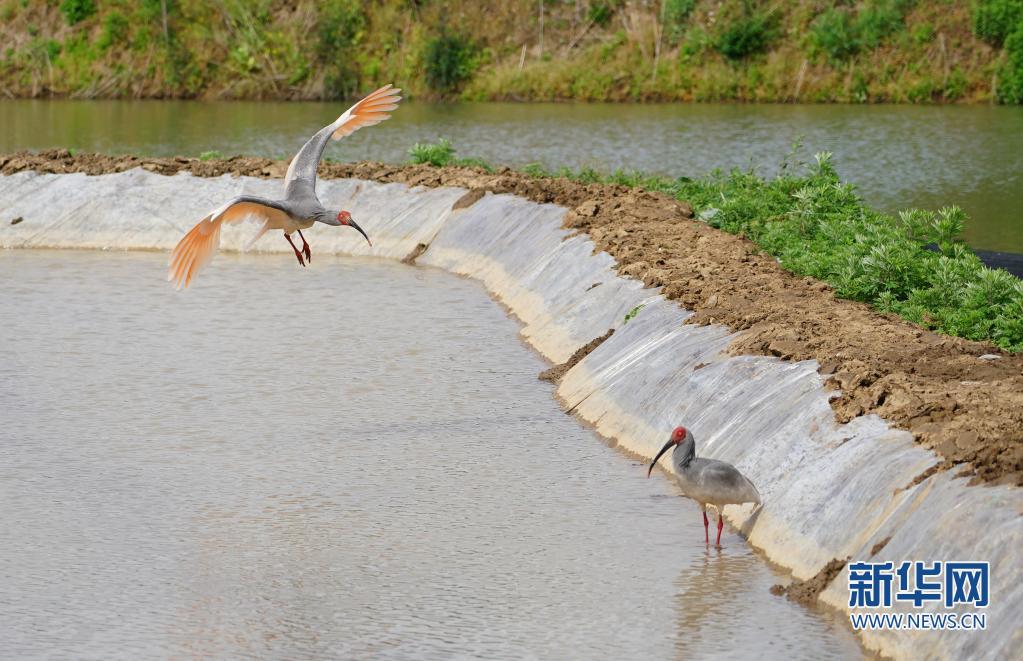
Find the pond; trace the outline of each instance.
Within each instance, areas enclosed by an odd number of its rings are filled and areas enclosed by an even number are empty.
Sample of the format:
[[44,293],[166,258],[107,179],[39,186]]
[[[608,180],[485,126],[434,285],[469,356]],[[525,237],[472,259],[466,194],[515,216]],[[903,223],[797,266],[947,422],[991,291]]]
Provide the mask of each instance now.
[[174,292],[163,279],[166,254],[0,250],[4,342],[0,343],[0,569],[0,647],[8,657],[143,658],[162,657],[273,658],[719,658],[720,654],[767,659],[861,658],[862,652],[840,615],[803,609],[768,590],[784,578],[728,529],[721,550],[705,548],[699,510],[664,477],[645,479],[645,466],[610,448],[556,406],[549,385],[536,379],[546,364],[517,339],[518,328],[475,282],[433,270],[371,260],[318,257],[309,269],[298,269],[291,255],[221,255],[189,292]]

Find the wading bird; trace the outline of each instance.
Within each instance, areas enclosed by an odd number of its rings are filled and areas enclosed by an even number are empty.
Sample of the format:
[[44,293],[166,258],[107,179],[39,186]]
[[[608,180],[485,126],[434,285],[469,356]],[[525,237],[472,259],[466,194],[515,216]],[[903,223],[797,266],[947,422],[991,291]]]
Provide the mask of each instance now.
[[691,432],[681,425],[672,432],[671,437],[654,458],[648,470],[648,478],[661,456],[674,445],[672,460],[677,479],[685,496],[694,500],[702,507],[706,541],[709,545],[709,523],[706,511],[707,504],[713,506],[718,513],[716,546],[720,546],[720,539],[723,526],[722,509],[724,505],[750,503],[761,504],[761,499],[756,487],[731,464],[716,460],[695,457],[695,440]]
[[[397,108],[400,90],[388,85],[368,95],[310,138],[293,158],[286,173],[284,199],[274,200],[248,195],[235,197],[205,217],[182,238],[171,254],[168,280],[173,281],[178,289],[188,286],[198,270],[212,259],[219,245],[222,224],[251,220],[263,223],[249,246],[270,230],[282,230],[302,267],[311,261],[311,250],[301,231],[318,222],[333,226],[349,226],[361,233],[369,243],[369,238],[346,210],[328,210],[320,202],[315,193],[317,167],[329,139],[339,140],[360,128],[377,124],[389,118],[389,113]],[[296,247],[291,236],[296,231],[304,243],[301,251]]]

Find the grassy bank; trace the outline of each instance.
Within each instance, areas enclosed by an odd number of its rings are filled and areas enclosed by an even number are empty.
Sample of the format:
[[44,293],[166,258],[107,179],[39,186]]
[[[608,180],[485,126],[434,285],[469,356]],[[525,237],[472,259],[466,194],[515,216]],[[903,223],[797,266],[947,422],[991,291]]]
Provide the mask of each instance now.
[[[614,183],[662,192],[692,204],[698,218],[719,229],[747,237],[792,272],[828,282],[839,297],[865,302],[931,330],[968,339],[990,342],[1013,353],[1023,351],[1023,281],[1002,270],[987,268],[959,238],[967,219],[961,209],[952,205],[936,212],[912,209],[893,217],[867,207],[851,184],[841,182],[828,153],[817,154],[811,163],[801,162],[795,148],[775,178],[765,178],[752,171],[713,172],[699,179],[672,179],[633,172],[604,174],[591,170],[549,172],[537,166],[527,166],[524,171],[535,177],[564,177],[585,183]],[[476,159],[459,159],[450,143],[443,141],[437,144],[420,144],[411,149],[412,162],[436,165],[464,165],[493,169]]]
[[501,3],[477,3],[460,0],[358,2],[354,0],[233,0],[217,3],[183,0],[0,0],[0,96],[163,97],[317,99],[349,97],[391,81],[421,98],[620,101],[665,100],[807,102],[1023,102],[1023,0],[891,0],[766,2],[757,0],[511,0]]

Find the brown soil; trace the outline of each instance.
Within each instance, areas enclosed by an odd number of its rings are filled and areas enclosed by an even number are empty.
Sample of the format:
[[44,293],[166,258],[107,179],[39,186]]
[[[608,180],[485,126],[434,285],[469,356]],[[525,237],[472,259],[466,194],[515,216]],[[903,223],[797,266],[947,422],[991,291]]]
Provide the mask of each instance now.
[[[470,168],[325,163],[321,168],[321,177],[351,177],[428,186],[460,186],[476,191],[461,204],[471,204],[484,191],[515,194],[538,202],[556,203],[569,209],[564,226],[587,234],[617,260],[619,272],[661,288],[665,296],[696,312],[690,323],[725,325],[740,334],[729,349],[732,354],[763,354],[790,360],[817,360],[830,385],[842,391],[832,403],[837,419],[844,422],[871,412],[910,432],[918,442],[942,456],[942,470],[961,464],[978,481],[1023,485],[1023,355],[1009,355],[990,345],[936,334],[863,304],[837,299],[826,283],[788,273],[750,242],[693,220],[690,206],[662,194],[615,185],[582,184],[562,179],[537,179],[506,169],[492,173]],[[287,163],[248,157],[206,161],[193,159],[120,157],[52,151],[39,154],[0,155],[0,173],[9,174],[19,171],[107,173],[139,167],[166,175],[186,170],[200,176],[239,175],[282,177]],[[979,359],[984,353],[998,356],[992,360]]]
[[817,602],[819,595],[842,570],[847,565],[847,560],[833,559],[828,563],[814,576],[804,581],[796,581],[787,586],[777,584],[771,587],[770,592],[776,595],[784,595],[790,600],[803,605],[811,605]]
[[870,556],[873,557],[878,553],[891,541],[892,537],[889,536],[878,542],[871,548],[870,552]]
[[568,360],[560,364],[553,366],[537,375],[539,379],[554,383],[558,383],[564,374],[568,371],[606,340],[613,335],[615,331],[612,327],[603,335],[592,340],[578,349],[570,356]]

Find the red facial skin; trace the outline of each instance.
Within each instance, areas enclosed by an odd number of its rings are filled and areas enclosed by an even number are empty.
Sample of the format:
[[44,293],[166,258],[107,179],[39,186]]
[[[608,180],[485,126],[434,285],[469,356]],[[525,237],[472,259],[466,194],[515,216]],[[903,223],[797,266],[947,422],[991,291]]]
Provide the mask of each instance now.
[[337,214],[337,220],[343,225],[348,225],[351,219],[351,215],[348,211],[342,210]]
[[651,474],[653,469],[661,455],[662,455],[673,445],[677,446],[687,437],[687,431],[684,427],[680,426],[674,429],[668,442],[662,448],[655,457],[649,466],[647,476],[648,478]]

